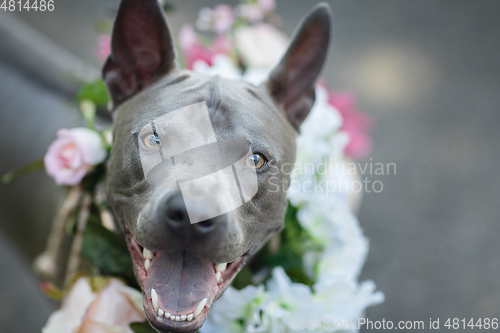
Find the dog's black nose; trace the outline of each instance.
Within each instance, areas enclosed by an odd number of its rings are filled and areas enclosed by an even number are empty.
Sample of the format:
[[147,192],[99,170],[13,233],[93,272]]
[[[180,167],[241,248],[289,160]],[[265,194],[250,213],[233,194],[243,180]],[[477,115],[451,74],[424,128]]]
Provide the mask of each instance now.
[[[213,230],[218,222],[221,222],[224,218],[220,216],[212,218],[196,223],[191,224],[190,219],[183,197],[181,193],[177,193],[168,200],[166,210],[166,221],[170,228],[177,232],[182,234],[191,233],[205,234]],[[198,208],[202,210],[203,206]]]
[[166,212],[169,223],[176,225],[181,225],[185,223],[189,223],[189,218],[185,204],[183,200],[182,195],[176,195],[170,199],[167,205],[167,210]]

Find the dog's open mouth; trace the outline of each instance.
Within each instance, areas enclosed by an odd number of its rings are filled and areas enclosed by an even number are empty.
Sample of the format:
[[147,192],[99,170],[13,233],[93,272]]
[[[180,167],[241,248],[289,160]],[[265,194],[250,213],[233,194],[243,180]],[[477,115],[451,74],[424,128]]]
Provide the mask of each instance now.
[[133,261],[136,276],[144,294],[144,307],[146,315],[152,326],[163,332],[171,331],[180,332],[192,332],[197,330],[201,327],[207,316],[211,305],[224,291],[245,264],[250,254],[246,253],[235,261],[228,263],[214,263],[202,258],[194,256],[186,252],[171,253],[153,252],[140,245],[127,227],[126,241]]

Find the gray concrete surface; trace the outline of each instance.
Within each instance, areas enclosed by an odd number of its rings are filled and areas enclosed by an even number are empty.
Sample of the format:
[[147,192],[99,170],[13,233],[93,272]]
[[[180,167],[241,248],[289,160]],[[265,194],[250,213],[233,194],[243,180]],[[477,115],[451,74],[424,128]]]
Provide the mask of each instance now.
[[[360,214],[361,224],[370,240],[370,252],[360,280],[372,279],[387,297],[384,304],[368,309],[367,314],[371,320],[423,320],[427,323],[429,319],[500,317],[500,243],[497,239],[500,229],[499,216],[500,178],[497,174],[499,162],[500,124],[500,2],[484,0],[422,0],[417,2],[390,0],[364,1],[358,0],[344,1],[330,0],[335,16],[334,48],[325,77],[333,88],[358,91],[360,108],[372,114],[377,122],[373,152],[366,162],[397,163],[397,175],[369,176],[371,180],[383,180],[383,193],[366,195]],[[79,119],[68,97],[50,89],[4,59],[0,69],[0,139],[1,173],[43,154],[58,128],[78,123]],[[20,180],[7,188],[0,187],[0,231],[11,241],[2,245],[15,252],[24,269],[15,271],[21,277],[28,276],[29,259],[42,250],[48,227],[57,203],[56,189],[51,180],[40,173]],[[111,15],[118,1],[89,0],[57,2],[55,12],[50,14],[23,13],[19,16],[60,45],[92,64],[97,64],[94,57],[96,34],[92,25],[103,15]],[[49,311],[35,308],[44,302],[36,291],[26,293],[21,300],[6,292],[8,288],[35,283],[33,279],[12,279],[6,264],[2,264],[0,276],[0,310],[31,302],[38,319],[27,322],[23,311],[12,311],[9,316],[0,316],[0,332],[11,332],[15,324],[24,320],[21,332],[38,332]],[[302,15],[318,1],[278,0],[278,11],[284,18],[284,29],[290,31]],[[169,17],[176,32],[184,21],[193,22],[198,8],[213,5],[219,1],[174,1],[177,10]],[[0,251],[1,263],[8,262],[7,252]]]
[[0,326],[1,332],[9,333],[26,332],[39,332],[41,327],[45,324],[47,318],[54,309],[55,303],[44,296],[38,286],[38,280],[32,275],[29,263],[23,255],[15,250],[15,245],[2,233],[0,233],[0,260],[1,272],[0,281],[2,285],[0,296]]
[[[0,333],[39,332],[49,314],[55,309],[55,304],[47,299],[40,291],[37,280],[31,270],[31,259],[43,249],[59,196],[54,183],[42,171],[24,176],[7,186],[0,185]],[[0,154],[1,158],[0,175],[36,159],[42,157],[51,141],[55,138],[55,132],[62,127],[71,127],[78,123],[78,114],[68,100],[36,83],[25,73],[11,67],[0,61]]]

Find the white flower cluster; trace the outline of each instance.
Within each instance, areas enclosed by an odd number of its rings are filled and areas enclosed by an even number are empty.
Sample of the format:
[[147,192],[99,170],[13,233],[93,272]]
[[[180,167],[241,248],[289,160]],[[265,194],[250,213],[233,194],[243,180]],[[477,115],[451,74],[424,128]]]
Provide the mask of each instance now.
[[[252,286],[239,290],[230,287],[221,298],[213,304],[208,318],[201,333],[276,332],[290,332],[300,328],[296,323],[321,322],[326,318],[337,321],[348,321],[362,317],[366,307],[383,302],[384,297],[381,292],[375,292],[375,285],[371,280],[359,284],[357,280],[368,251],[368,241],[363,235],[357,219],[350,206],[348,189],[327,193],[320,191],[306,191],[301,185],[296,190],[290,191],[288,197],[292,205],[299,207],[297,218],[313,239],[323,246],[323,251],[305,253],[303,260],[306,273],[316,282],[312,288],[303,284],[293,283],[281,267],[275,268],[271,278],[266,285]],[[328,103],[327,90],[319,86],[316,90],[316,102],[309,116],[303,124],[297,142],[297,162],[295,166],[300,172],[292,172],[292,184],[304,184],[308,182],[327,181],[337,183],[353,181],[347,173],[331,173],[305,172],[304,164],[316,165],[327,159],[336,163],[343,163],[345,145],[348,139],[345,134],[339,131],[342,121],[340,113]],[[194,70],[209,75],[218,75],[233,79],[244,79],[256,85],[265,80],[268,74],[266,70],[249,68],[243,76],[238,71],[229,57],[217,54],[211,67],[201,61],[195,63]],[[314,332],[332,332],[340,329],[321,326],[313,328]],[[356,332],[357,328],[353,327],[342,331]]]

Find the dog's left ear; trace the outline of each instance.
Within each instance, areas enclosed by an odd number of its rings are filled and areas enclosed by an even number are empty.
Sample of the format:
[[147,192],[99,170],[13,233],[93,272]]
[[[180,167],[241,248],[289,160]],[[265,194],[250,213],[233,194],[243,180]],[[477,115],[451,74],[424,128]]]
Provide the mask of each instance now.
[[114,108],[127,99],[144,89],[147,85],[176,68],[176,56],[173,38],[164,13],[157,0],[122,0],[113,28],[111,44],[111,53],[103,67],[102,74],[112,100]]
[[281,61],[271,73],[266,85],[271,95],[278,104],[294,127],[299,130],[300,126],[309,113],[315,101],[315,84],[320,74],[328,54],[331,34],[331,29],[333,17],[329,6],[325,3],[320,3],[303,19],[294,33],[288,49]]

